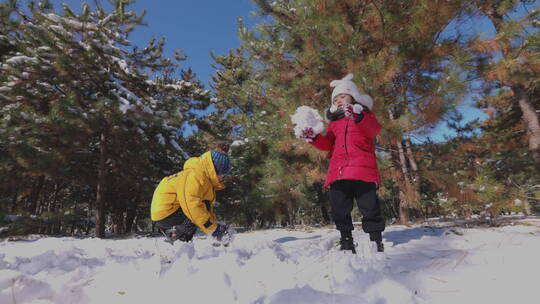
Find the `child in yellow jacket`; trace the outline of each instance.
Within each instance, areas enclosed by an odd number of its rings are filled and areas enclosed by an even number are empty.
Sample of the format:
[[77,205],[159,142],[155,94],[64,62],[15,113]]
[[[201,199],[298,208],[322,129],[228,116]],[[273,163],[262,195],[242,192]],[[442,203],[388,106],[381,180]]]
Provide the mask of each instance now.
[[225,150],[229,149],[216,148],[203,154],[199,157],[193,157],[187,160],[182,171],[170,176],[164,177],[154,192],[151,207],[151,218],[155,225],[164,232],[168,231],[167,237],[171,243],[178,239],[186,242],[190,241],[198,228],[206,234],[210,233],[220,241],[228,231],[228,226],[218,223],[214,209],[214,205],[216,198],[216,191],[224,189],[223,178],[230,170],[230,162]]

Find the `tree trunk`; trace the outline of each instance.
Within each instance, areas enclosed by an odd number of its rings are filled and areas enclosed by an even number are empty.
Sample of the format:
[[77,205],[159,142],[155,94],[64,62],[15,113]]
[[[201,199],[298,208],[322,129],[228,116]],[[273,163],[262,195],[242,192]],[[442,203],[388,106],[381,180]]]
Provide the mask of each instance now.
[[16,211],[16,209],[18,198],[19,189],[17,188],[16,187],[14,195],[12,199],[11,210],[12,213],[15,213]]
[[392,217],[396,219],[399,219],[400,214],[399,210],[400,206],[400,202],[399,197],[392,201],[391,206],[391,211],[393,216]]
[[36,214],[41,216],[44,212],[48,212],[51,201],[51,196],[49,192],[48,185],[49,180],[45,179],[41,188],[41,196],[40,194],[41,199],[38,199],[37,205],[36,208]]
[[38,205],[39,197],[44,184],[45,179],[45,175],[40,175],[37,180],[34,188],[29,198],[29,204],[28,211],[32,214],[36,214],[38,210],[37,210],[39,206]]
[[245,211],[244,214],[245,224],[248,229],[252,229],[251,228],[253,224],[253,222],[251,214],[247,211]]
[[419,186],[420,182],[419,173],[418,167],[412,151],[412,145],[411,140],[409,135],[407,135],[405,141],[406,152],[410,167],[411,167],[413,183],[418,186]]
[[400,200],[399,209],[399,223],[403,225],[408,225],[409,219],[409,211],[408,207],[406,203],[406,196],[403,190],[401,188],[399,191]]
[[139,231],[139,227],[138,223],[139,219],[139,215],[137,213],[134,218],[132,223],[133,223],[130,231],[136,230],[135,231],[135,232]]
[[96,196],[95,206],[96,210],[96,237],[101,238],[105,238],[105,206],[104,199],[106,179],[107,143],[107,137],[104,131],[100,136],[100,152],[98,170],[98,176]]
[[137,195],[132,203],[133,204],[128,205],[126,212],[125,225],[125,233],[129,233],[132,232],[132,229],[136,215],[137,205],[139,200],[139,196]]
[[[58,195],[60,191],[61,191],[63,187],[57,183],[55,183],[54,186],[54,191],[52,203],[49,205],[50,209],[49,211],[58,213],[62,211],[62,207],[61,209],[60,206],[57,206],[58,200]],[[52,224],[52,228],[51,233],[54,234],[59,234],[60,232],[62,214],[57,214],[56,221]]]
[[314,184],[316,191],[318,204],[320,204],[320,209],[322,217],[324,224],[329,224],[330,222],[330,217],[328,209],[327,196],[323,188],[323,184],[316,182],[318,183]]
[[404,225],[408,224],[409,220],[409,208],[413,205],[411,199],[412,196],[410,192],[412,190],[410,186],[411,182],[408,168],[407,167],[407,162],[403,146],[401,139],[397,139],[397,144],[399,156],[399,160],[402,171],[402,178],[399,182],[400,204],[400,223]]
[[124,221],[125,219],[123,210],[119,208],[120,209],[116,209],[112,215],[112,219],[113,225],[112,229],[114,234],[123,234],[125,230],[124,229],[125,225]]
[[415,187],[411,190],[415,192],[411,196],[415,198],[415,203],[411,205],[417,210],[418,216],[425,217],[425,213],[419,205],[421,197],[421,180],[419,172],[417,163],[414,156],[412,149],[412,143],[409,135],[407,135],[405,139],[405,145],[407,158],[409,162],[411,169],[411,175],[412,183]]
[[[410,184],[409,178],[409,174],[404,150],[401,136],[400,136],[394,140],[397,147],[397,152],[398,162],[394,159],[394,163],[399,163],[399,167],[401,168],[401,172],[402,178],[396,181],[399,189],[399,222],[404,225],[408,224],[409,218],[409,209],[410,204],[407,193],[408,189],[407,184]],[[392,111],[388,110],[390,120],[394,120],[394,115]],[[392,157],[395,158],[395,152]]]
[[407,165],[407,163],[403,146],[401,139],[402,138],[400,138],[396,140],[396,144],[398,149],[398,155],[399,157],[401,170],[403,174],[405,180],[408,180],[409,178],[409,173]]
[[325,224],[329,224],[330,222],[330,218],[328,209],[323,202],[321,205],[320,209],[324,223]]
[[512,89],[518,101],[520,108],[522,112],[522,117],[525,124],[526,131],[528,136],[528,143],[531,154],[534,162],[538,170],[540,171],[540,125],[538,117],[534,108],[531,104],[528,96],[526,91],[524,87],[520,85],[512,86]]
[[136,218],[136,212],[133,212],[129,210],[127,212],[125,223],[125,233],[129,233],[133,232],[133,229]]
[[297,226],[297,218],[295,210],[295,208],[291,206],[287,209],[288,215],[289,213],[288,217],[290,220],[290,224],[293,228],[296,224]]
[[[63,221],[60,219],[57,224],[56,231],[57,229],[58,233],[62,233],[62,230],[65,225],[66,221]],[[59,204],[58,208],[59,210],[63,210],[64,206],[64,202],[65,201],[61,200],[57,203]],[[67,230],[66,231],[67,233]]]

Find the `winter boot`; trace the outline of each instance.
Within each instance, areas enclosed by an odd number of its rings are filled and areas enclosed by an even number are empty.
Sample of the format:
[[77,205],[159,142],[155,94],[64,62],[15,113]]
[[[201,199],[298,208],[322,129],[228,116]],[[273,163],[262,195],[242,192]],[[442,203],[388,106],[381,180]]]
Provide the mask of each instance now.
[[384,252],[384,246],[382,242],[382,234],[379,230],[378,232],[370,232],[370,241],[372,241],[376,243],[378,253],[379,252]]
[[175,241],[179,240],[183,242],[187,242],[191,241],[197,229],[195,225],[188,220],[185,220],[182,224],[173,226],[171,228],[167,229],[160,228],[160,232],[165,236],[165,242],[169,243],[173,245]]
[[377,248],[377,252],[384,252],[384,243],[383,245],[382,241],[378,241],[376,242]]
[[165,237],[164,241],[173,245],[174,243],[177,239],[176,231],[173,226],[173,228],[167,229],[159,228],[160,233]]
[[354,254],[356,254],[356,252],[353,240],[352,238],[341,238],[340,243],[340,250],[344,251],[349,250]]

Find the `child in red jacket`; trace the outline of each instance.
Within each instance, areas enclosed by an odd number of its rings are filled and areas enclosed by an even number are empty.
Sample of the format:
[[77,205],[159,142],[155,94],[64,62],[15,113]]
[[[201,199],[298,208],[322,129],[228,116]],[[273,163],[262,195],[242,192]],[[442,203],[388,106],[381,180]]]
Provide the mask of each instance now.
[[351,214],[354,198],[363,216],[362,221],[363,231],[370,234],[370,240],[376,242],[378,252],[384,251],[382,240],[382,233],[385,227],[385,222],[382,216],[376,193],[380,178],[376,160],[374,139],[381,129],[372,110],[373,100],[367,95],[360,94],[356,86],[351,80],[354,75],[348,74],[344,79],[332,81],[330,85],[334,88],[332,94],[332,104],[326,115],[330,121],[326,135],[316,134],[312,127],[304,127],[301,131],[299,137],[304,139],[320,150],[329,151],[328,156],[330,163],[326,180],[325,187],[330,189],[331,214],[337,228],[341,234],[341,250],[349,250],[356,253],[352,236],[353,228]]

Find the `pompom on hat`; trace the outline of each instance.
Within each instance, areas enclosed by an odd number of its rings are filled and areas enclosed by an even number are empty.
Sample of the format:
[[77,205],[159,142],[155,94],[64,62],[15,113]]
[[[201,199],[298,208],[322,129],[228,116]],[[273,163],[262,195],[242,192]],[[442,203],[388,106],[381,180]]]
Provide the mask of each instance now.
[[212,159],[216,172],[216,174],[220,175],[221,174],[227,174],[230,170],[230,164],[229,157],[226,155],[215,150],[212,150],[211,153]]
[[334,87],[332,94],[331,105],[332,106],[335,97],[340,94],[347,94],[351,96],[357,102],[365,106],[371,110],[373,106],[373,100],[370,96],[365,94],[361,94],[352,79],[354,75],[350,73],[340,80],[333,80],[330,84],[331,87]]

